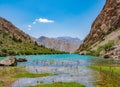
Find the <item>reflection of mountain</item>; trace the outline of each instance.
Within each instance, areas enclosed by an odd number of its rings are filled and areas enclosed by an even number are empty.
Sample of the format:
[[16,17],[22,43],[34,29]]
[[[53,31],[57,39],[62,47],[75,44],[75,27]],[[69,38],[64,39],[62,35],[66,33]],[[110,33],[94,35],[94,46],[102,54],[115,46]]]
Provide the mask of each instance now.
[[[72,42],[76,40],[73,40],[74,38],[71,38],[71,40],[67,37],[66,39],[66,36],[64,40],[64,37],[58,38],[60,37],[56,38],[50,38],[42,36],[41,37],[37,39],[37,43],[40,45],[44,45],[45,47],[50,48],[61,51],[70,52],[71,53],[75,52],[78,48],[80,44],[75,44],[76,42],[74,43]],[[75,38],[75,39],[76,39],[77,38]],[[60,41],[60,39],[61,39],[61,40]]]

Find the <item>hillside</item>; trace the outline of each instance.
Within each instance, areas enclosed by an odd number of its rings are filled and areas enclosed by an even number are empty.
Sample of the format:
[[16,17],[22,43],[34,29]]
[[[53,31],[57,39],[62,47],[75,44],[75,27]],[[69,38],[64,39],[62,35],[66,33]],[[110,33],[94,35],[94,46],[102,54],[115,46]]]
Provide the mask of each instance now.
[[90,33],[88,35],[81,46],[80,45],[79,49],[76,51],[81,54],[81,53],[84,54],[84,53],[86,54],[90,54],[104,57],[109,58],[118,58],[120,57],[120,53],[118,53],[120,50],[120,28],[119,30],[120,26],[120,0],[106,0],[106,3],[103,9],[96,19],[95,20],[92,25]]
[[56,38],[50,38],[42,36],[36,40],[39,45],[42,45],[48,48],[55,49],[56,50],[68,52],[73,53],[79,48],[79,44],[77,44],[63,40],[60,40]]
[[38,46],[37,43],[32,40],[29,35],[28,35],[13,25],[12,23],[1,17],[0,18],[0,56],[11,55],[26,54],[40,54],[55,53],[61,53],[61,52],[50,49],[43,47]]

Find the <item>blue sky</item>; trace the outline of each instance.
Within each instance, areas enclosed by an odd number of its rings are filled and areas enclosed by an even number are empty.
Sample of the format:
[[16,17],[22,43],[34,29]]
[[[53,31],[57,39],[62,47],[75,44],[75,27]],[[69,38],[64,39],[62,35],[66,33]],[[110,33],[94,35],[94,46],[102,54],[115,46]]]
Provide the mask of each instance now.
[[104,5],[106,0],[0,0],[0,16],[5,18],[10,21],[15,25],[28,34],[34,37],[46,36],[51,37],[65,36],[78,37],[82,39],[84,39],[89,32],[92,24],[95,19],[102,9]]

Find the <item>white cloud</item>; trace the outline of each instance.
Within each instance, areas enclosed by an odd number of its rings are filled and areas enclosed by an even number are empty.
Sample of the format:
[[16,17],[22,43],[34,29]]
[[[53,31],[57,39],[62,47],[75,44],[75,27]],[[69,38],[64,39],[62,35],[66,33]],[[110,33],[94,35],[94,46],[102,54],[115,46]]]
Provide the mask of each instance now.
[[54,23],[54,21],[52,20],[47,19],[43,18],[39,18],[38,21],[38,22],[45,23]]
[[35,21],[31,24],[36,24],[36,21]]
[[30,29],[31,31],[32,26],[33,25],[29,25],[27,26],[29,31]]
[[28,24],[28,28],[31,28],[33,26],[29,25]]
[[54,23],[55,21],[54,20],[50,20],[45,18],[37,18],[39,19],[35,19],[35,21],[33,21],[31,25],[27,25],[28,28],[26,29],[31,30],[32,26],[37,23]]
[[31,30],[31,28],[28,28],[28,30]]
[[37,22],[44,23],[54,23],[54,20],[50,20],[45,18],[37,18],[39,19],[35,19],[35,21],[31,24],[36,24]]

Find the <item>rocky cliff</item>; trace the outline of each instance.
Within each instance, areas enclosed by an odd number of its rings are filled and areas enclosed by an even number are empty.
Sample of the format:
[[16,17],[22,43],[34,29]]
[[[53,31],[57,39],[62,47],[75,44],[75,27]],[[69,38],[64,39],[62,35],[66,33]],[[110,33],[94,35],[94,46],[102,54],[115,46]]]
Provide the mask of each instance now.
[[[78,51],[79,53],[85,51],[89,51],[87,50],[92,51],[90,50],[94,51],[92,50],[96,51],[98,48],[99,47],[108,43],[108,40],[112,40],[115,41],[114,45],[115,45],[119,44],[118,37],[119,37],[118,34],[120,33],[118,33],[120,26],[120,0],[106,0],[106,3],[104,7],[103,8],[103,9],[95,20],[93,24],[92,25],[91,30],[87,37],[85,39],[83,43],[79,48]],[[112,32],[116,32],[115,34]]]
[[59,37],[59,39],[57,38],[50,38],[42,36],[36,40],[39,45],[42,45],[48,48],[51,48],[56,50],[68,52],[72,53],[76,51],[79,47],[80,44],[76,44],[65,40],[63,40],[63,37],[61,41]]

